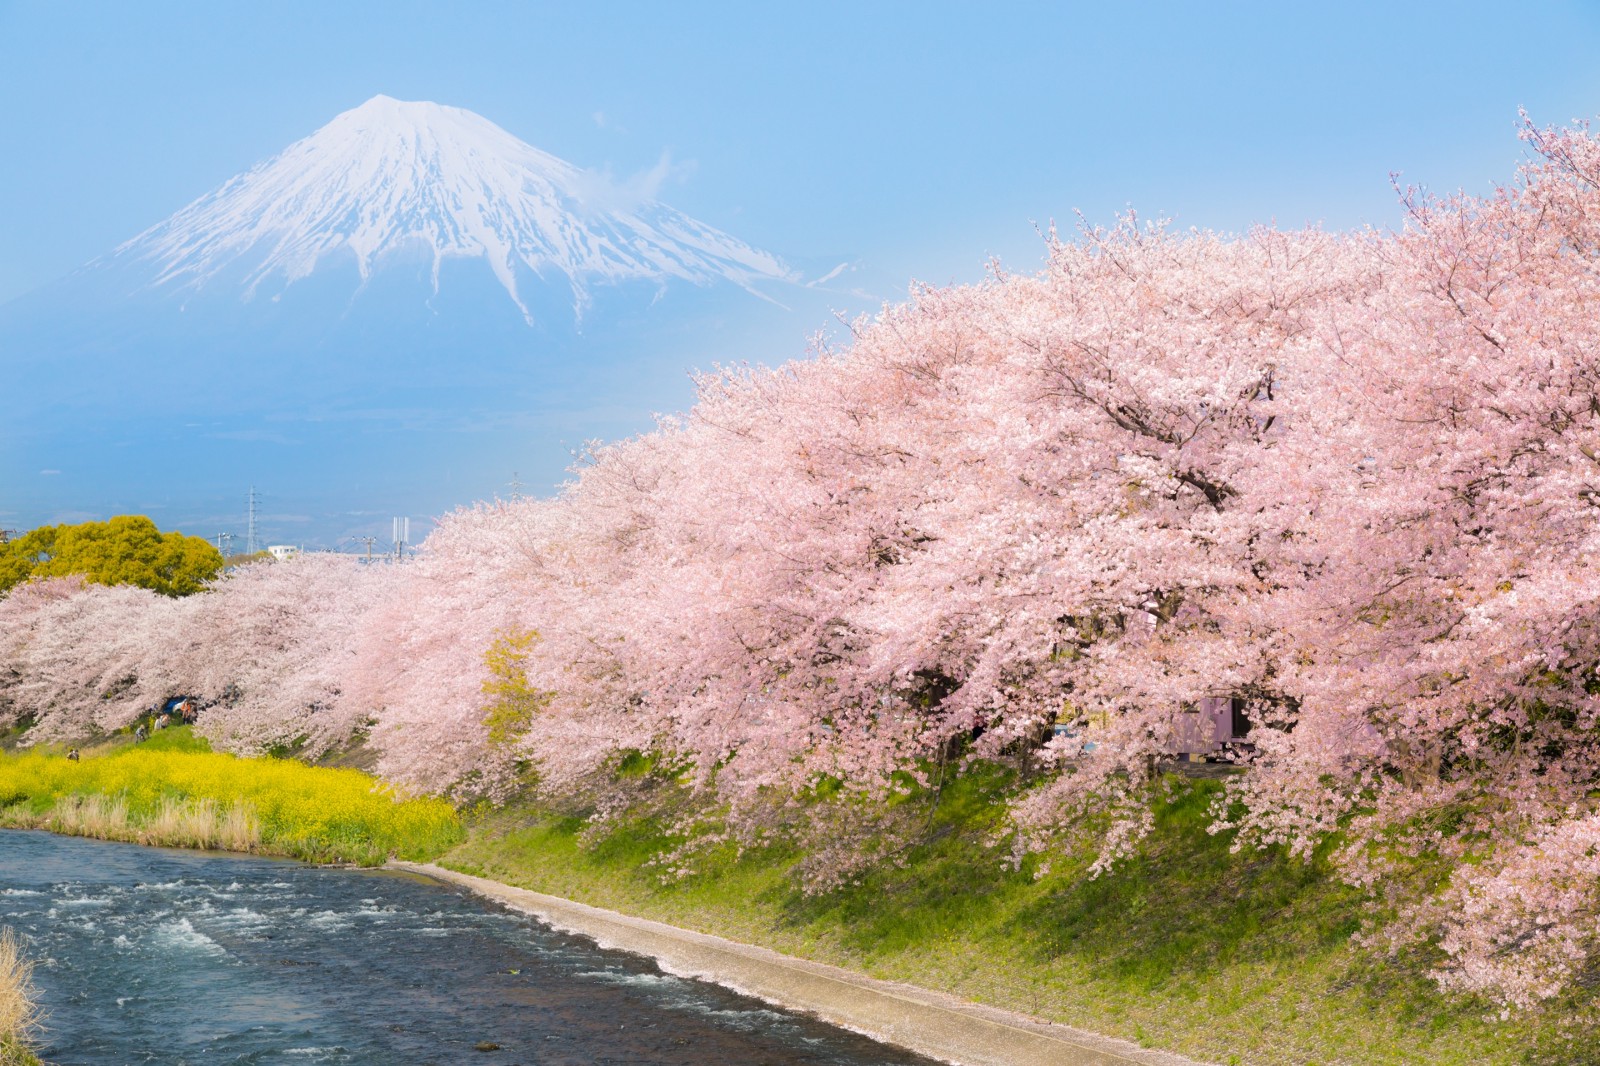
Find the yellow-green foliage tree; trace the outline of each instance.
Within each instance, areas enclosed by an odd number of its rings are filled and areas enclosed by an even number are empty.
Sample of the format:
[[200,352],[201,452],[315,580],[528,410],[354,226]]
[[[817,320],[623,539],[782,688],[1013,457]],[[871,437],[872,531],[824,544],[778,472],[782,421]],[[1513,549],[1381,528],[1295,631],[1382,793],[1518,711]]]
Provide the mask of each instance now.
[[32,578],[80,575],[89,581],[109,585],[136,585],[169,596],[182,596],[199,591],[205,582],[220,573],[224,562],[219,552],[204,539],[175,532],[163,534],[148,517],[127,515],[100,522],[40,527],[15,540],[0,546],[0,593]]
[[526,670],[528,654],[540,637],[535,630],[513,629],[498,635],[485,654],[485,662],[489,675],[481,686],[488,700],[484,719],[490,743],[498,748],[513,745],[531,728],[536,716],[548,705],[552,694],[535,688],[529,681]]

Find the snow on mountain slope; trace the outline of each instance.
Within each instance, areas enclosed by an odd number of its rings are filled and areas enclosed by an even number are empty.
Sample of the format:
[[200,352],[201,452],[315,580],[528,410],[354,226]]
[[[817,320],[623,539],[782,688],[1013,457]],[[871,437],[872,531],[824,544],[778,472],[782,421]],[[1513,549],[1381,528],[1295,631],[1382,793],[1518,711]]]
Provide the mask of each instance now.
[[341,115],[278,155],[228,182],[121,246],[95,265],[141,265],[159,289],[197,290],[221,279],[242,282],[242,298],[253,299],[308,277],[331,256],[353,255],[362,283],[391,255],[431,255],[434,292],[438,291],[441,265],[447,258],[483,259],[530,324],[533,317],[519,287],[532,276],[570,283],[577,313],[583,312],[590,286],[634,280],[680,279],[702,285],[727,280],[759,294],[755,282],[796,280],[782,261],[654,200],[622,203],[610,182],[531,146],[473,112],[429,102],[404,102],[380,95]]

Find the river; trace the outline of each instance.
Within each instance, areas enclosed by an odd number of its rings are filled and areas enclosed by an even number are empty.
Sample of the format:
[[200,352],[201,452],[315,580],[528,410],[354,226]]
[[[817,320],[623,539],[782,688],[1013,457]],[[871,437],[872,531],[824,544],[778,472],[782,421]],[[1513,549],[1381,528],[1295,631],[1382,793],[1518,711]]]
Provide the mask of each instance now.
[[131,1064],[314,1064],[538,1066],[932,1066],[928,1060],[710,985],[664,974],[647,959],[599,948],[449,886],[403,873],[317,867],[274,859],[148,848],[22,831],[0,831],[0,922],[23,933],[48,1018],[41,1051],[59,1066],[127,1066]]

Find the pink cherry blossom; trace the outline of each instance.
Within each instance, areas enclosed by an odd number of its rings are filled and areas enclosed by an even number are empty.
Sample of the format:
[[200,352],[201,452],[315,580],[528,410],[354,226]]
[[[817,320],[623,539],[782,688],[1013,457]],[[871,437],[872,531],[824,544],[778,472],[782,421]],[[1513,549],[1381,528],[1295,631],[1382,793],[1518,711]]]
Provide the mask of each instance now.
[[[826,781],[847,794],[811,840],[820,885],[882,860],[897,828],[882,797],[958,757],[1010,761],[1025,781],[1012,802],[1015,854],[1048,850],[1093,823],[1107,871],[1148,832],[1164,760],[1193,748],[1210,709],[1238,699],[1253,728],[1212,825],[1242,848],[1277,846],[1304,858],[1338,832],[1337,868],[1395,917],[1373,941],[1432,944],[1442,984],[1529,1008],[1564,989],[1600,955],[1600,522],[1600,143],[1586,129],[1524,127],[1532,157],[1513,184],[1484,197],[1402,194],[1408,220],[1400,232],[1182,233],[1133,218],[1051,242],[1042,272],[913,293],[802,360],[704,374],[694,409],[637,438],[595,448],[556,498],[489,502],[442,517],[415,563],[367,566],[327,556],[243,568],[184,601],[60,580],[22,586],[0,601],[0,722],[34,716],[33,741],[115,728],[166,695],[196,694],[210,705],[200,728],[220,746],[250,753],[289,743],[313,754],[362,737],[391,781],[420,790],[497,799],[534,780],[547,795],[582,793],[599,818],[639,798],[613,771],[626,752],[648,752],[680,776],[739,839],[806,830],[809,790]],[[523,735],[490,743],[487,653],[508,635],[528,635],[516,661],[540,707]]]

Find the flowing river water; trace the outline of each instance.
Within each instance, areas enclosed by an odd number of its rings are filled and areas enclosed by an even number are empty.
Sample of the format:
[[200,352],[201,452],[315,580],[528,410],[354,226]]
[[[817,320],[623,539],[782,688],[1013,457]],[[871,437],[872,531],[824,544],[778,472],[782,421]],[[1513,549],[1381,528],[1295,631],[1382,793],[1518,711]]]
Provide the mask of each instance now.
[[666,976],[647,959],[605,950],[443,884],[401,873],[316,867],[282,860],[151,848],[0,829],[0,922],[22,933],[48,1017],[41,1051],[59,1066],[127,1066],[131,1064],[291,1064],[627,1066],[930,1066],[928,1060],[701,982]]

